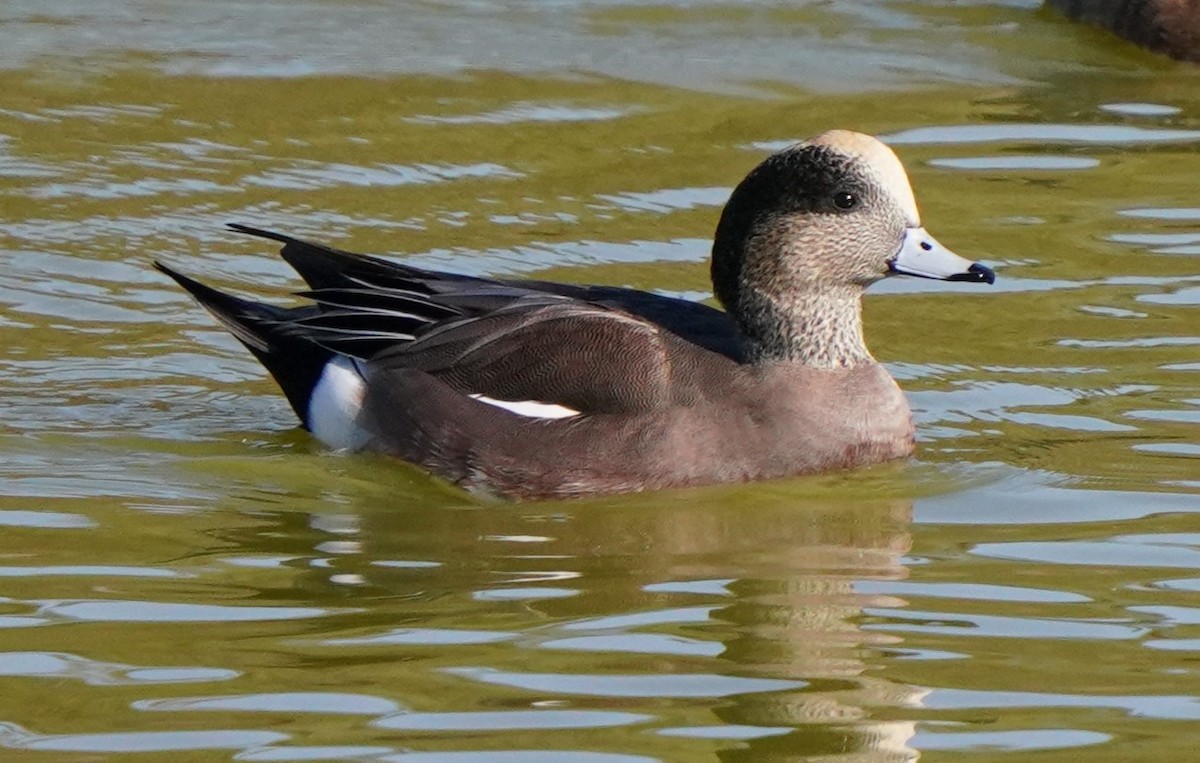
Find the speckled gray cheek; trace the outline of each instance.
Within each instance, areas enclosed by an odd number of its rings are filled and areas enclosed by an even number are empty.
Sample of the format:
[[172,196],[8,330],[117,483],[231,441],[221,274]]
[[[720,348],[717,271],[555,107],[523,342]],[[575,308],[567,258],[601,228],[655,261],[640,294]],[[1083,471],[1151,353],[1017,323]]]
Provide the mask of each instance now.
[[862,261],[865,268],[863,275],[867,279],[863,285],[868,285],[887,274],[889,260],[893,258],[902,244],[907,229],[913,224],[908,213],[891,199],[888,194],[880,189],[872,189],[868,202],[864,206],[867,219],[857,227],[857,234],[870,254]]
[[[754,240],[762,245],[754,247],[757,254],[767,261],[766,266],[782,272],[774,279],[785,290],[825,289],[851,285],[865,288],[886,275],[889,261],[901,245],[906,227],[906,217],[881,189],[858,185],[858,204],[854,209],[837,213],[780,215],[761,221],[763,231]],[[759,257],[748,255],[747,270]],[[755,276],[743,272],[743,279],[750,280]]]
[[[721,218],[714,241],[712,267],[715,293],[737,324],[746,357],[753,362],[786,361],[818,368],[848,368],[873,361],[863,341],[859,300],[864,289],[887,275],[889,261],[898,251],[915,205],[896,197],[896,176],[907,182],[896,157],[881,144],[859,140],[852,135],[830,134],[830,144],[805,144],[767,158],[737,186]],[[837,204],[840,193],[854,197],[851,206]]]
[[[804,219],[805,215],[816,217],[841,217],[846,213],[836,208],[833,199],[837,193],[845,191],[861,197],[869,194],[868,179],[855,171],[853,159],[824,146],[801,146],[769,157],[748,174],[735,189],[719,221],[714,239],[711,269],[717,297],[727,309],[733,310],[738,300],[737,286],[745,281],[745,268],[755,255],[769,256],[779,251],[776,240],[784,231],[779,221]],[[816,247],[821,242],[818,237],[796,236],[805,225],[789,226],[797,245]]]

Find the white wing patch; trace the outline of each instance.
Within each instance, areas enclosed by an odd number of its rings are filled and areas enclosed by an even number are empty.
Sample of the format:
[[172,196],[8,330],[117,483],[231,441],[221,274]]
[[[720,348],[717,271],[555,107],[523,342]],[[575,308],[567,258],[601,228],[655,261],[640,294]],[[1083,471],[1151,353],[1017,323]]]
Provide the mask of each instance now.
[[326,364],[309,400],[308,409],[308,427],[312,434],[328,447],[341,450],[358,450],[365,446],[371,437],[358,423],[357,418],[362,406],[365,390],[365,382],[353,359],[345,356],[336,356]]
[[521,416],[533,418],[552,419],[568,418],[580,415],[580,411],[556,404],[550,404],[533,401],[509,401],[490,398],[481,394],[470,394],[471,398],[484,403],[506,410]]

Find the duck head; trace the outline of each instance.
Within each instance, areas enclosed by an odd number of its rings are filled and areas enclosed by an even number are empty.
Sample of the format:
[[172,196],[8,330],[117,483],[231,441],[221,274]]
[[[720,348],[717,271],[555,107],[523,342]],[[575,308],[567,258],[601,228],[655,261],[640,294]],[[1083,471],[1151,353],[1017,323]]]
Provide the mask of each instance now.
[[711,266],[715,293],[740,329],[750,360],[798,360],[812,365],[849,366],[872,360],[861,339],[861,294],[870,284],[894,274],[946,280],[994,283],[991,269],[958,256],[935,240],[922,226],[911,186],[901,163],[891,149],[871,136],[836,129],[767,157],[735,188],[722,214],[715,234]]

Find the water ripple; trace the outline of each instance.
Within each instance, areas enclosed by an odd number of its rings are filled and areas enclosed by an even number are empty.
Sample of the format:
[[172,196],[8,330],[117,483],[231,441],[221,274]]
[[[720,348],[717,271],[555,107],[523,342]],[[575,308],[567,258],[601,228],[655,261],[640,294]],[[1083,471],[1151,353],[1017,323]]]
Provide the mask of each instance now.
[[320,163],[312,162],[276,170],[271,170],[244,177],[240,182],[250,185],[284,189],[307,190],[319,190],[338,185],[370,187],[384,187],[423,184],[468,178],[519,178],[524,174],[495,163],[480,163],[468,165],[446,165],[424,164],[409,166],[394,164],[380,164],[372,166],[360,166],[341,163]]
[[96,661],[75,654],[56,652],[0,652],[0,676],[11,677],[15,676],[78,680],[90,685],[119,685],[191,683],[232,680],[240,675],[237,671],[214,668],[192,667],[144,667]]
[[771,727],[740,725],[729,724],[731,725],[711,726],[675,727],[659,729],[655,732],[662,736],[701,739],[724,740],[748,740],[788,734],[794,732],[796,728],[786,727]]
[[988,156],[932,159],[927,162],[931,166],[954,169],[969,170],[994,170],[1003,171],[1026,170],[1044,170],[1048,171],[1089,169],[1099,166],[1100,161],[1091,157],[1024,155],[1006,155],[1004,156]]
[[48,566],[10,566],[0,565],[0,577],[40,577],[63,576],[167,578],[193,577],[192,575],[169,569],[146,567],[107,565],[70,565]]
[[1135,716],[1174,720],[1200,720],[1200,698],[1193,696],[1122,695],[1110,696],[1095,694],[1082,695],[991,690],[935,689],[923,701],[924,706],[931,709],[1062,708],[1066,707],[1107,708],[1118,709]]
[[616,727],[643,723],[653,720],[653,716],[643,714],[609,711],[567,710],[527,710],[519,711],[420,713],[399,714],[377,720],[371,725],[391,730],[416,731],[483,731],[577,729]]
[[399,712],[402,708],[393,701],[367,695],[330,692],[293,692],[199,697],[190,697],[134,701],[131,706],[135,709],[146,711],[186,712],[199,711],[301,713],[319,713],[324,714],[378,716]]
[[864,608],[863,613],[885,618],[889,621],[863,625],[864,630],[872,630],[997,638],[1044,639],[1068,639],[1101,641],[1138,639],[1147,633],[1147,628],[1091,620],[1039,618],[928,611]]
[[539,646],[543,648],[610,653],[619,652],[704,657],[717,657],[727,649],[723,643],[662,634],[607,634],[602,636],[588,636],[554,639],[541,642]]
[[253,622],[307,619],[335,614],[335,610],[306,607],[231,606],[209,604],[191,604],[125,600],[81,600],[45,603],[37,612],[43,615],[51,615],[62,619],[107,622],[172,622],[177,623],[200,622]]
[[400,628],[377,635],[328,639],[321,643],[332,646],[357,646],[412,645],[445,646],[495,643],[516,638],[519,634],[510,632],[422,628]]
[[1190,142],[1200,140],[1200,131],[1118,125],[1019,123],[1015,124],[982,124],[920,127],[880,136],[885,142],[895,145],[934,145],[1009,142],[1026,142],[1042,144],[1071,143],[1110,145],[1122,145],[1179,142]]
[[1105,733],[1078,729],[1050,729],[1039,728],[1007,731],[971,731],[939,732],[920,730],[910,742],[911,748],[923,751],[977,751],[985,753],[1012,751],[1057,750],[1101,744],[1112,740],[1113,736]]
[[34,510],[0,510],[0,526],[57,529],[85,529],[97,526],[94,521],[83,515],[50,511]]
[[1107,540],[1083,541],[1028,541],[975,544],[969,552],[982,557],[1043,563],[1111,567],[1155,568],[1200,568],[1200,547],[1153,535],[1117,537]]
[[949,598],[979,601],[997,601],[1043,603],[1084,603],[1092,600],[1088,597],[1073,593],[1048,589],[1021,588],[1012,586],[983,584],[926,583],[922,582],[874,580],[855,581],[854,590],[862,594],[884,594],[900,596],[920,596],[936,598]]
[[807,686],[807,682],[790,680],[738,677],[713,674],[694,674],[678,673],[654,675],[589,675],[546,673],[517,673],[488,668],[463,667],[444,669],[446,673],[486,683],[539,692],[610,697],[673,697],[721,697],[760,692],[770,692],[799,689]]
[[589,107],[555,103],[518,102],[497,110],[472,114],[450,115],[418,115],[403,118],[405,122],[416,124],[465,125],[474,124],[502,124],[550,122],[584,122],[613,120],[633,113],[637,110],[627,106],[617,107]]
[[329,761],[334,760],[381,761],[396,751],[391,747],[368,746],[317,746],[270,746],[239,752],[232,758],[237,761],[250,761],[260,763],[296,763],[300,761]]
[[234,730],[173,731],[152,731],[117,733],[44,735],[33,733],[13,723],[0,723],[0,746],[25,750],[85,753],[156,753],[227,749],[239,750],[273,744],[289,739],[289,735],[268,731]]

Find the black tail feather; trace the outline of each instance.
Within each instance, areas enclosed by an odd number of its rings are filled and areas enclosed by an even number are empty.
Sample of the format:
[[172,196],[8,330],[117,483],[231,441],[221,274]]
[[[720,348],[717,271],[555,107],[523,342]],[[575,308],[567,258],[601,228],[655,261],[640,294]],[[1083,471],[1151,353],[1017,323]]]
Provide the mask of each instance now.
[[424,294],[442,293],[447,287],[467,282],[481,282],[475,277],[446,273],[436,273],[367,255],[350,252],[314,242],[307,241],[280,233],[238,223],[228,223],[226,227],[235,231],[282,243],[281,256],[305,281],[311,289],[356,288],[365,285],[374,288],[409,290]]
[[365,255],[349,252],[318,243],[306,241],[283,234],[236,223],[231,223],[227,226],[232,230],[279,242],[284,245],[279,255],[294,268],[312,289],[319,289],[356,286],[354,278],[390,281],[400,278],[410,279],[415,275],[424,275],[420,271]]
[[307,338],[294,328],[294,322],[312,312],[313,308],[283,308],[239,298],[215,289],[177,272],[160,262],[154,262],[155,267],[179,284],[255,355],[275,379],[306,428],[309,398],[333,352]]

